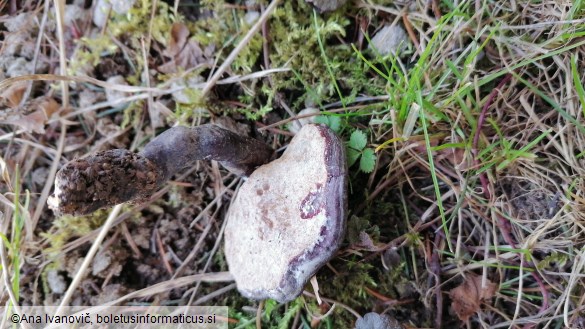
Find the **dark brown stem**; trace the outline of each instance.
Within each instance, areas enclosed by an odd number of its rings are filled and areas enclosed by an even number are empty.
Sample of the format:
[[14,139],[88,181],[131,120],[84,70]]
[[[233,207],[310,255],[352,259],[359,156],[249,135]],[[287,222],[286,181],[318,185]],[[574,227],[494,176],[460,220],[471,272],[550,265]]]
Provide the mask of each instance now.
[[183,169],[193,166],[198,160],[216,160],[229,170],[239,175],[249,175],[257,167],[269,161],[273,153],[272,149],[264,143],[255,139],[238,135],[230,131],[211,124],[191,128],[179,126],[167,130],[147,144],[142,152],[138,153],[120,149],[98,152],[87,157],[70,161],[58,172],[55,182],[55,194],[49,198],[49,206],[58,214],[87,214],[99,209],[132,200],[143,200],[152,194],[166,181]]
[[269,161],[273,153],[272,149],[264,143],[253,138],[242,136],[212,124],[207,124],[192,128],[180,126],[174,127],[164,132],[147,144],[141,154],[157,165],[163,171],[162,181],[166,181],[173,175],[182,169],[192,166],[199,160],[216,160],[229,170],[241,176],[246,176],[250,174],[259,166]]

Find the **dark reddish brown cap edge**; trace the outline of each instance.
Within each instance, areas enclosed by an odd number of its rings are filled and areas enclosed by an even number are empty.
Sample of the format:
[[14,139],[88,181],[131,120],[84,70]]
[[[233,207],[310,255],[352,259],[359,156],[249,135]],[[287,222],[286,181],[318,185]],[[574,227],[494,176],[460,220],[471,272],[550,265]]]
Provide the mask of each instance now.
[[[290,268],[279,285],[279,293],[269,297],[281,302],[289,301],[299,296],[307,282],[315,273],[333,257],[341,245],[345,235],[347,211],[347,194],[348,182],[347,175],[348,171],[344,145],[337,135],[327,126],[320,124],[315,124],[318,128],[321,135],[325,140],[325,156],[327,179],[324,189],[325,202],[324,203],[327,221],[321,229],[321,236],[325,238],[308,250],[294,258],[290,264]],[[316,261],[320,259],[309,268],[303,270],[302,267]]]

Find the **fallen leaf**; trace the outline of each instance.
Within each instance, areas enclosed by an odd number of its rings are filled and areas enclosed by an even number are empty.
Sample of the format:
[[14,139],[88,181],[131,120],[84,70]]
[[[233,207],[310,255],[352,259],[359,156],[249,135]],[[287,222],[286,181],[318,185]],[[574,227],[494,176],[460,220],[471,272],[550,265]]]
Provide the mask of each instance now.
[[359,234],[359,241],[358,245],[366,250],[368,250],[373,251],[377,249],[374,242],[371,238],[365,231],[361,231]]
[[174,23],[171,29],[171,36],[168,47],[163,51],[163,55],[169,57],[173,57],[179,54],[186,44],[187,43],[187,39],[190,34],[189,30],[184,24],[178,23]]
[[467,322],[472,315],[480,310],[480,304],[492,298],[497,290],[497,284],[486,279],[486,285],[482,287],[482,276],[477,275],[472,273],[467,275],[463,283],[450,291],[449,295],[452,300],[452,308],[461,321]]
[[53,114],[60,109],[60,105],[53,99],[49,97],[43,97],[31,101],[27,108],[34,111],[29,114],[16,116],[5,121],[0,121],[2,123],[17,125],[28,132],[32,132],[41,134],[45,133],[44,127]]
[[198,42],[193,39],[189,39],[190,33],[187,27],[183,24],[179,23],[174,23],[171,29],[169,44],[162,54],[172,59],[170,61],[158,67],[158,70],[163,73],[176,73],[179,68],[188,69],[202,63],[209,62],[209,57],[213,51],[211,48],[203,51]]
[[20,81],[13,84],[9,87],[0,93],[0,98],[1,104],[9,107],[14,109],[18,107],[22,99],[24,93],[27,87],[27,81]]
[[53,98],[47,97],[42,97],[44,98],[37,99],[38,103],[36,103],[39,111],[41,111],[45,114],[47,118],[51,118],[52,115],[60,110],[61,107],[59,103],[56,102]]

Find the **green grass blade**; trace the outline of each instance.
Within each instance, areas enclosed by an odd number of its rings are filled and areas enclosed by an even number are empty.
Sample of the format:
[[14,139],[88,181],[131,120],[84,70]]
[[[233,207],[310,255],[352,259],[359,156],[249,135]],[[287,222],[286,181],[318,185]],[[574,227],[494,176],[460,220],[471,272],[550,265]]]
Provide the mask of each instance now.
[[333,73],[330,63],[324,48],[323,42],[321,38],[319,25],[317,15],[317,11],[313,8],[313,16],[314,24],[316,32],[317,39],[323,60],[324,60],[332,83],[335,89],[344,108],[346,107],[346,101],[338,85],[334,74]]

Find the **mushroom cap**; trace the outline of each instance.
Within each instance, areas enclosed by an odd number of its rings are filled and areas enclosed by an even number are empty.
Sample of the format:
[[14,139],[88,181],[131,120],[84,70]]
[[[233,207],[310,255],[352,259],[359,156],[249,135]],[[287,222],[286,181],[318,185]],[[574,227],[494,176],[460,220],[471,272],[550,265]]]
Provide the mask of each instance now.
[[335,254],[344,237],[347,208],[347,166],[343,143],[326,125],[309,124],[304,126],[292,140],[282,157],[256,169],[241,187],[231,206],[226,218],[225,245],[226,258],[239,290],[245,296],[252,299],[272,298],[280,302],[290,301],[300,295],[306,282]]

